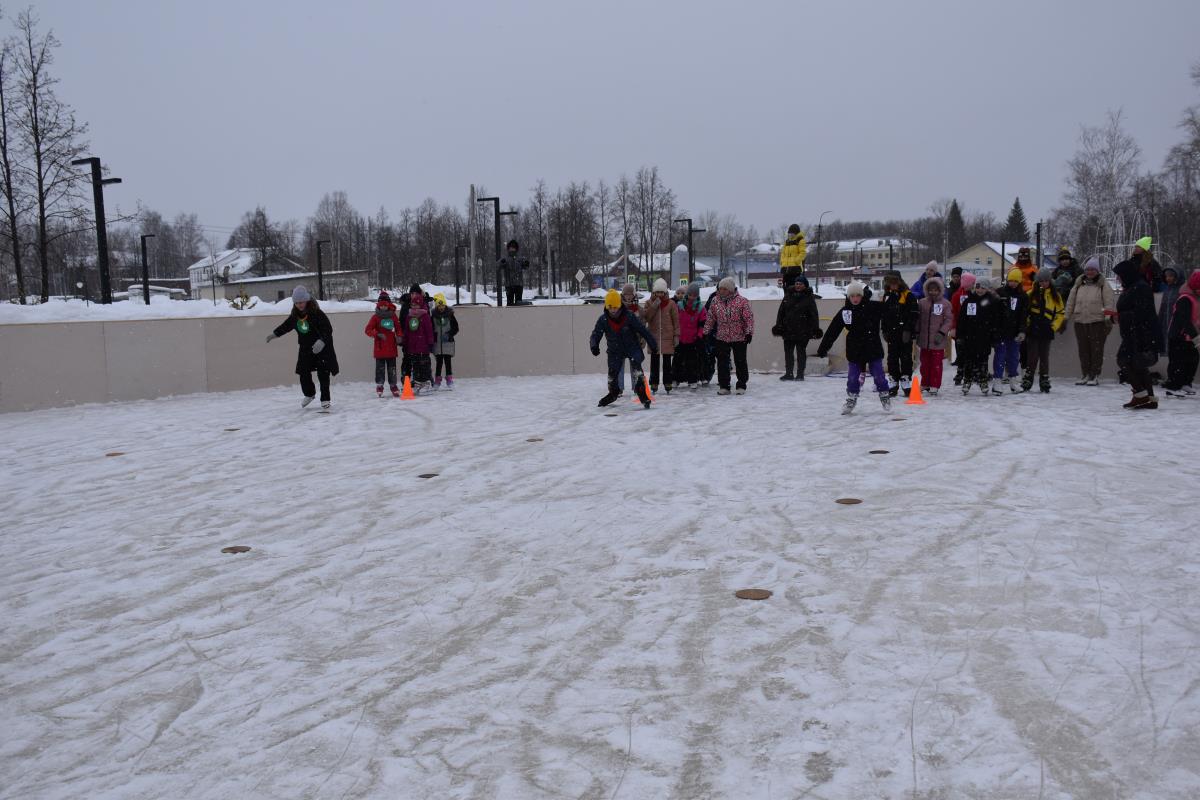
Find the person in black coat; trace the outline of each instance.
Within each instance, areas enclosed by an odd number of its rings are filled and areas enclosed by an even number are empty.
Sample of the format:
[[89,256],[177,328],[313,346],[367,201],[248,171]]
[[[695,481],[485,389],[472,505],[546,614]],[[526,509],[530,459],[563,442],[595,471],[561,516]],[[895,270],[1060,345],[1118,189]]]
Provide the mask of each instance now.
[[519,256],[519,243],[515,239],[508,242],[506,248],[506,255],[499,260],[498,264],[504,275],[507,305],[512,306],[523,302],[523,295],[524,275],[529,266],[529,259]]
[[1144,265],[1142,258],[1136,257],[1119,263],[1113,270],[1122,283],[1122,290],[1116,305],[1121,342],[1117,356],[1118,362],[1134,396],[1123,407],[1137,410],[1158,408],[1149,369],[1157,362],[1161,346],[1161,333],[1151,285],[1147,282],[1142,271]]
[[913,366],[913,339],[916,330],[918,315],[918,298],[911,292],[898,271],[888,272],[883,281],[884,294],[883,303],[882,332],[888,347],[887,363],[890,380],[890,392],[893,397],[902,391],[907,394],[910,389]]
[[599,343],[602,337],[606,342],[608,361],[608,392],[597,404],[602,407],[609,405],[621,395],[616,377],[623,368],[626,358],[630,363],[630,376],[633,389],[646,408],[650,408],[651,402],[641,366],[644,358],[639,337],[645,341],[651,350],[658,350],[658,344],[654,336],[636,315],[626,308],[619,292],[609,289],[605,299],[605,311],[597,321],[590,338],[590,350],[594,357],[600,355]]
[[872,376],[884,410],[890,410],[890,396],[888,383],[883,366],[884,351],[880,337],[883,312],[883,303],[870,301],[871,290],[855,279],[848,286],[846,303],[833,318],[822,339],[816,355],[820,358],[825,357],[843,330],[847,330],[846,357],[848,362],[847,397],[841,413],[850,414],[854,409],[859,395],[863,373],[868,370]]
[[780,381],[804,380],[807,347],[809,340],[821,337],[818,309],[807,279],[802,275],[795,278],[789,287],[778,309],[776,322],[772,329],[772,334],[782,338],[785,351],[785,372]]
[[[982,277],[977,279],[971,293],[962,297],[953,335],[960,350],[960,363],[964,364],[963,395],[968,394],[972,384],[978,385],[982,394],[988,396],[990,378],[989,359],[993,346],[1000,340],[1001,320],[1001,302],[991,289],[991,280]],[[994,385],[990,388],[992,393],[1001,394],[999,387]]]
[[293,292],[293,307],[288,318],[267,337],[267,343],[294,330],[297,335],[298,353],[295,371],[299,376],[303,395],[301,406],[306,407],[317,396],[311,373],[316,370],[318,377],[322,410],[328,410],[331,404],[330,387],[330,377],[338,374],[339,368],[333,344],[332,327],[328,318],[304,286],[297,286]]
[[1022,277],[1019,270],[1014,269],[1009,272],[1007,282],[996,291],[999,302],[999,328],[993,361],[993,393],[997,390],[997,382],[1008,387],[1012,393],[1019,392],[1020,362],[1020,350],[1025,338],[1029,307],[1029,295],[1022,290]]

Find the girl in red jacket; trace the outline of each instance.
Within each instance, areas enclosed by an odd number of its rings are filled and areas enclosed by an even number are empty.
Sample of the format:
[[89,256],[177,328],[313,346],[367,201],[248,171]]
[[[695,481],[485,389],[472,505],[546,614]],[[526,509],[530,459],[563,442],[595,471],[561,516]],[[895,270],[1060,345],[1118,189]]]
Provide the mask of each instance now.
[[385,370],[393,397],[400,397],[400,392],[397,383],[396,362],[398,355],[398,345],[402,338],[396,307],[391,301],[387,291],[381,291],[377,301],[375,312],[366,325],[364,334],[373,339],[373,355],[375,359],[375,375],[377,396],[382,398]]

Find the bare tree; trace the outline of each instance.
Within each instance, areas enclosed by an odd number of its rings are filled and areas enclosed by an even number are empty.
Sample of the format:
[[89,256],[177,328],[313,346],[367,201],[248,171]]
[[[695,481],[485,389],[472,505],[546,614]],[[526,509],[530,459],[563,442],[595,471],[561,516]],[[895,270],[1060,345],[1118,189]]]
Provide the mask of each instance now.
[[13,70],[14,58],[12,41],[7,41],[0,48],[0,192],[3,196],[3,204],[0,208],[5,217],[3,229],[0,234],[7,238],[14,269],[17,294],[20,303],[25,304],[27,299],[24,276],[20,230],[23,213],[20,185],[17,180],[20,154],[12,135],[17,129],[13,99],[16,92],[13,83]]
[[1062,206],[1054,215],[1055,224],[1072,243],[1077,243],[1078,233],[1088,218],[1096,218],[1104,225],[1112,225],[1119,212],[1124,211],[1139,170],[1140,149],[1134,140],[1122,129],[1122,111],[1109,112],[1107,123],[1102,126],[1081,128],[1077,153],[1067,162],[1068,172]]

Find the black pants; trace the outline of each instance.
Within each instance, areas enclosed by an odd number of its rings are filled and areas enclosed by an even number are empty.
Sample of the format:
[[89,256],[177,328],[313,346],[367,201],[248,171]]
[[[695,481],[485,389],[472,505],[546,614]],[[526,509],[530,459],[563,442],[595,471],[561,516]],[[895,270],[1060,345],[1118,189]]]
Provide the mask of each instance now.
[[963,386],[988,382],[991,377],[991,371],[989,363],[991,348],[990,342],[983,340],[977,342],[973,340],[958,341],[959,365],[963,373]]
[[413,354],[409,356],[412,372],[411,376],[414,383],[428,383],[432,381],[431,370],[431,361],[429,353],[423,354]]
[[1176,390],[1191,384],[1195,377],[1200,360],[1200,353],[1193,342],[1174,339],[1168,343],[1169,362],[1167,372],[1168,379],[1164,386],[1169,389]]
[[445,375],[449,377],[453,377],[452,360],[453,356],[449,355],[439,355],[435,355],[436,363],[436,374],[439,378],[443,373],[443,365],[445,369]]
[[802,339],[785,337],[783,341],[785,353],[785,371],[787,375],[803,376],[806,368],[807,346],[807,339]]
[[795,279],[803,275],[804,271],[804,267],[781,267],[781,277],[785,291],[794,283]]
[[[323,369],[318,369],[317,373],[320,386],[320,400],[323,402],[330,400],[330,375],[328,371]],[[316,395],[316,388],[314,385],[311,372],[302,372],[299,374],[302,391],[305,397],[312,397]]]
[[394,389],[397,385],[397,366],[395,358],[375,358],[375,381],[378,386],[382,386],[384,381],[385,371],[388,379],[388,384]]
[[700,349],[703,345],[699,341],[689,344],[680,344],[676,347],[676,351],[673,361],[674,376],[679,384],[699,382],[701,374],[700,361]]
[[506,303],[510,306],[520,303],[522,299],[523,290],[523,286],[519,285],[510,285],[506,287]]
[[913,349],[911,341],[904,342],[902,335],[887,338],[888,348],[887,361],[888,373],[894,381],[898,383],[901,377],[911,377],[913,370]]
[[716,356],[719,386],[726,389],[730,388],[730,358],[731,354],[735,366],[737,379],[736,388],[745,388],[748,380],[747,347],[746,342],[726,342],[718,340],[716,344],[717,351]]
[[1118,351],[1118,364],[1124,375],[1125,380],[1131,388],[1135,395],[1143,395],[1154,396],[1153,383],[1149,368],[1154,365],[1156,359],[1142,357],[1123,349]]
[[650,357],[650,372],[649,381],[653,392],[657,391],[660,383],[660,361],[662,383],[668,386],[674,386],[673,355],[652,353]]
[[410,355],[406,352],[404,352],[401,361],[401,377],[411,377],[412,373],[412,364]]
[[1027,338],[1025,342],[1026,348],[1026,371],[1031,375],[1036,369],[1040,376],[1049,376],[1049,355],[1051,343],[1051,339],[1043,339]]
[[716,368],[716,347],[712,340],[708,338],[703,338],[697,341],[698,352],[701,367],[700,372],[700,379],[704,382],[711,382]]
[[[609,352],[608,357],[608,382],[609,392],[615,395],[621,392],[618,382],[618,377],[624,369],[626,359]],[[635,388],[644,378],[641,361],[629,360],[630,370],[630,390],[636,392]]]

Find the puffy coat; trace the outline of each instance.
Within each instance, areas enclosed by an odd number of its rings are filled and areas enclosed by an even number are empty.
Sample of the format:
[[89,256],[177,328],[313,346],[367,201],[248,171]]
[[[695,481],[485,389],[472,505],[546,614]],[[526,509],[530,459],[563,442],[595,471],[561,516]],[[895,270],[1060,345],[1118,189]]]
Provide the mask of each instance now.
[[399,320],[396,313],[396,306],[387,302],[385,311],[381,312],[378,308],[366,325],[363,333],[374,340],[373,351],[373,357],[377,359],[393,359],[398,357],[398,344],[402,336]]
[[[295,330],[297,334],[298,348],[297,364],[295,370],[296,374],[310,373],[315,370],[326,370],[332,375],[338,375],[339,368],[332,340],[332,327],[328,318],[319,307],[316,300],[309,300],[305,311],[301,312],[293,306],[291,313],[287,319],[272,332],[277,338]],[[314,354],[311,349],[318,338],[325,343],[320,353]]]
[[529,260],[518,253],[514,255],[504,255],[497,263],[503,274],[505,286],[523,286],[525,274],[529,266]]
[[678,306],[669,298],[660,306],[658,300],[652,296],[643,307],[641,313],[642,320],[646,327],[653,335],[659,346],[659,352],[665,355],[673,355],[676,347],[680,340],[680,323]]
[[652,350],[657,348],[657,343],[654,337],[637,316],[623,307],[614,318],[605,311],[601,314],[590,337],[590,346],[593,352],[597,352],[601,338],[605,340],[608,353],[609,371],[620,368],[626,358],[638,364],[644,359],[639,336],[646,341]]
[[1040,340],[1053,339],[1055,333],[1061,331],[1065,323],[1064,310],[1064,304],[1052,287],[1044,288],[1037,286],[1029,295],[1030,299],[1028,319],[1026,333],[1029,338]]
[[779,263],[781,268],[788,268],[803,267],[806,256],[806,242],[803,232],[788,236],[780,252]]
[[1115,309],[1115,294],[1110,284],[1104,277],[1099,275],[1093,280],[1089,279],[1086,274],[1077,279],[1065,306],[1065,316],[1073,322],[1085,324],[1099,322],[1110,319],[1102,312]]
[[[1159,301],[1159,320],[1163,335],[1163,347],[1165,352],[1167,333],[1171,323],[1171,319],[1174,307],[1180,295],[1182,284],[1178,271],[1170,267],[1163,269],[1164,280]],[[1176,274],[1176,282],[1172,285],[1165,284],[1165,274],[1168,270]]]
[[716,298],[710,305],[704,329],[705,335],[714,331],[717,340],[730,343],[743,341],[754,333],[754,321],[753,312],[749,301],[736,291],[728,297],[722,297],[715,293]]
[[917,344],[921,349],[940,350],[945,349],[949,331],[954,328],[954,317],[951,302],[942,297],[935,302],[927,296],[918,301],[917,328]]
[[1168,340],[1182,340],[1195,342],[1200,335],[1200,271],[1194,271],[1189,277],[1187,282],[1181,290],[1180,295],[1174,306],[1170,326],[1167,334]]
[[940,272],[936,272],[934,276],[929,276],[923,272],[914,283],[910,290],[917,299],[924,298],[924,284],[929,277],[936,277],[943,281],[943,286],[945,286],[945,280]]
[[962,298],[955,327],[956,340],[961,343],[981,344],[986,343],[989,347],[1000,340],[1002,319],[1001,315],[1002,307],[1001,300],[996,294],[989,292],[981,296],[973,292]]
[[1027,293],[1031,292],[1035,284],[1038,267],[1032,262],[1025,264],[1018,261],[1014,263],[1014,267],[1022,272],[1022,289]]
[[1082,275],[1082,271],[1076,259],[1072,258],[1066,266],[1058,265],[1052,272],[1052,284],[1062,297],[1066,302],[1078,278]]
[[822,339],[817,351],[817,357],[825,357],[842,331],[847,330],[846,351],[847,360],[853,363],[864,364],[884,358],[884,351],[880,336],[883,308],[882,303],[870,301],[870,290],[867,289],[862,300],[856,305],[847,298],[845,304],[833,317]]
[[403,344],[405,353],[412,355],[422,355],[431,353],[435,338],[430,314],[426,307],[425,300],[421,299],[410,304],[407,316],[404,321]]
[[775,326],[771,332],[787,340],[797,340],[803,342],[820,336],[819,311],[814,297],[811,291],[797,291],[793,289],[787,291],[778,309]]
[[434,339],[432,349],[432,353],[436,355],[451,356],[455,355],[455,337],[459,331],[459,326],[453,310],[449,306],[435,307],[431,314],[431,321],[434,333]]
[[691,304],[686,300],[679,313],[679,344],[688,345],[695,343],[702,338],[704,324],[708,314],[697,297]]
[[1122,339],[1118,355],[1121,360],[1136,361],[1145,366],[1153,365],[1161,348],[1161,332],[1155,307],[1152,288],[1145,280],[1139,265],[1128,260],[1117,265],[1114,270],[1121,281],[1123,289],[1116,304],[1120,334]]
[[901,341],[904,334],[912,335],[916,329],[919,298],[907,289],[897,292],[886,292],[883,299],[882,333],[889,342],[896,342]]
[[1019,288],[1011,289],[1005,285],[996,291],[996,295],[999,300],[999,313],[1000,317],[999,330],[999,337],[1003,340],[1014,340],[1020,334],[1026,331],[1029,309],[1029,296]]

